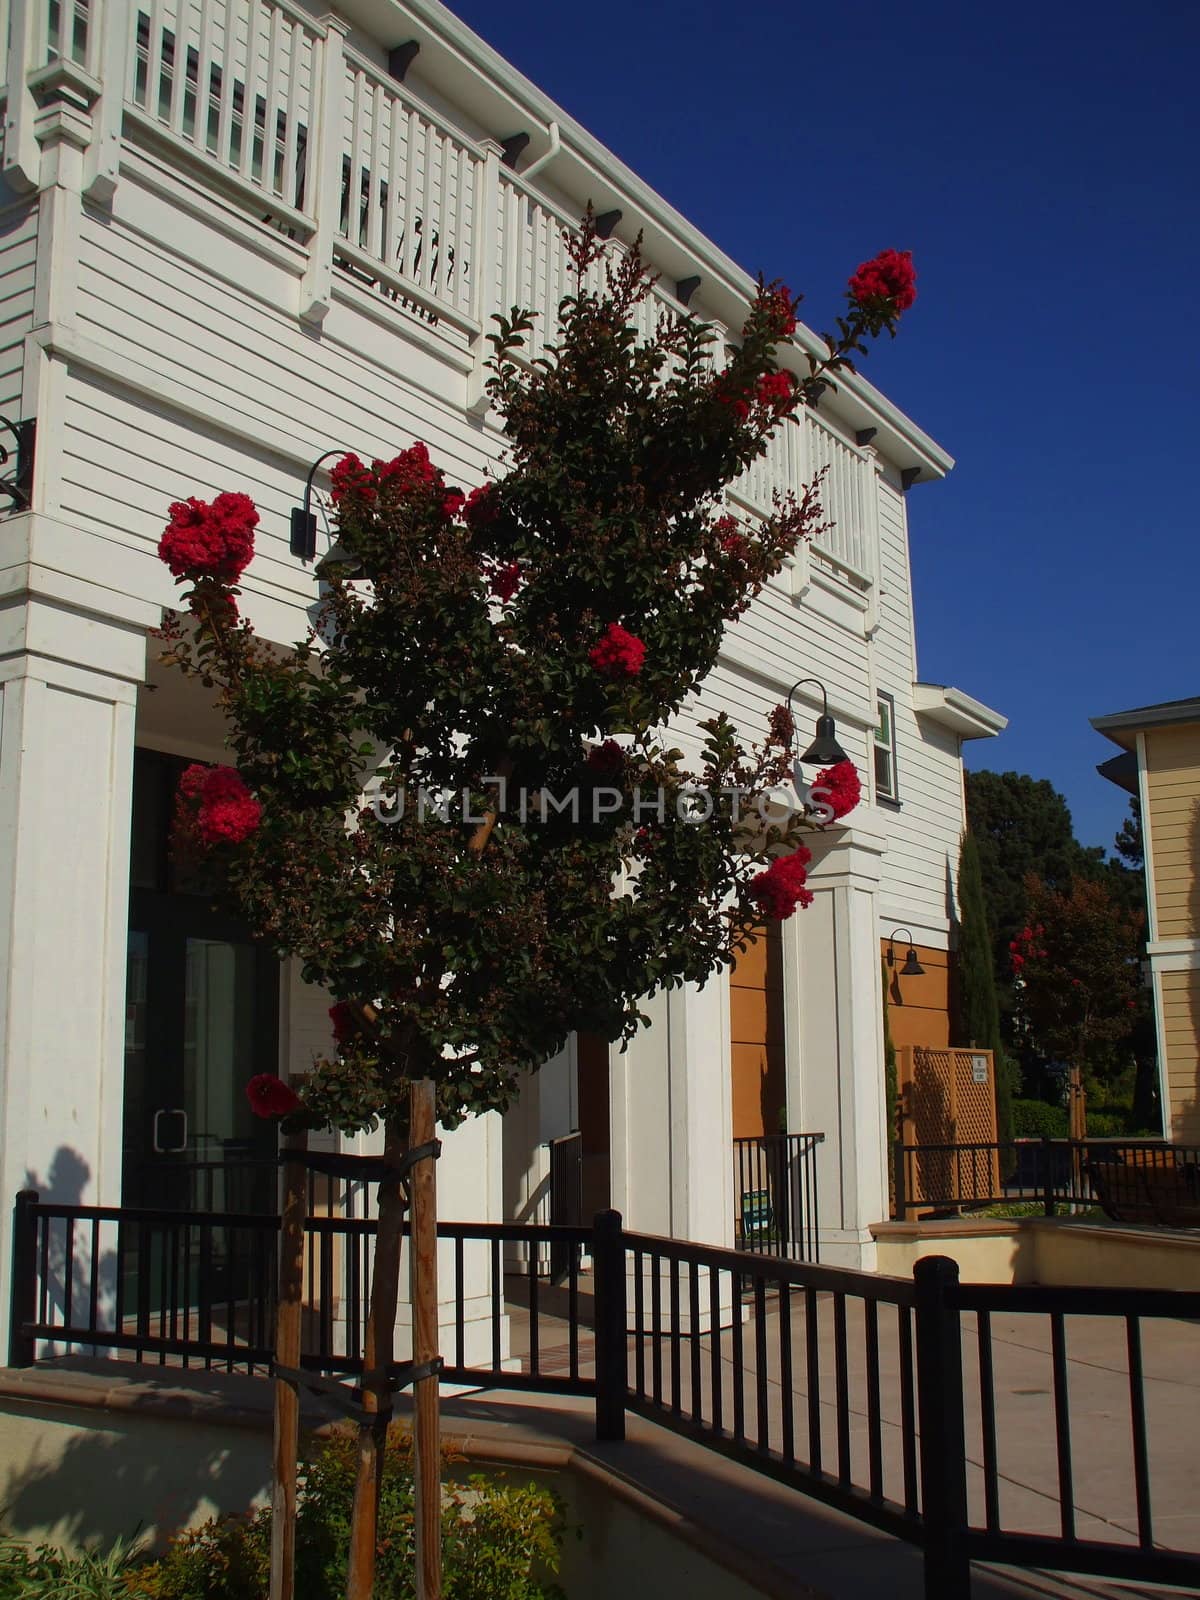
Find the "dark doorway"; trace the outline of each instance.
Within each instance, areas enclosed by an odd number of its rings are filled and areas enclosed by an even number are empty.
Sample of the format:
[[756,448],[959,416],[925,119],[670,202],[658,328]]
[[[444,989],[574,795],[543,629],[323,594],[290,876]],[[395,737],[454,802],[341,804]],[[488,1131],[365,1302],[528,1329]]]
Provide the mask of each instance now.
[[187,761],[140,749],[135,758],[126,1016],[123,1178],[122,1198],[125,1205],[188,1210],[267,1211],[276,1207],[276,1125],[253,1117],[245,1096],[245,1083],[257,1072],[277,1070],[279,967],[272,953],[252,940],[246,927],[213,904],[218,888],[208,868],[172,848],[171,824],[178,781]]

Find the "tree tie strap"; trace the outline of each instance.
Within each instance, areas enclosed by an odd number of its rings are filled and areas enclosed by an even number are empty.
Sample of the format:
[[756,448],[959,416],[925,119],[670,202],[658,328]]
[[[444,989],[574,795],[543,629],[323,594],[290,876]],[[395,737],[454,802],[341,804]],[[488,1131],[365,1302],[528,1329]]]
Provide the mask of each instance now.
[[[306,1369],[296,1368],[272,1361],[271,1373],[274,1378],[303,1388],[327,1399],[344,1414],[359,1421],[377,1417],[390,1412],[393,1395],[424,1379],[440,1374],[444,1368],[444,1358],[438,1356],[426,1361],[399,1363],[389,1372],[379,1369],[362,1373],[359,1384],[351,1387],[340,1381]],[[377,1412],[368,1412],[362,1402],[367,1391],[386,1395],[386,1404]]]

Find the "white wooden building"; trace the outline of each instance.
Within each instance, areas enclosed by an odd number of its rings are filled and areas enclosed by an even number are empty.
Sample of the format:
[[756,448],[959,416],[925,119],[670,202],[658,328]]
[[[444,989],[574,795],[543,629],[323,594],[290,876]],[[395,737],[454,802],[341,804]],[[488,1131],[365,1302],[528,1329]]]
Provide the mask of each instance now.
[[[347,0],[337,16],[287,0],[5,0],[0,27],[0,93],[5,93],[0,203],[0,416],[22,425],[24,499],[0,514],[0,1212],[6,1277],[9,1197],[28,1182],[63,1199],[128,1203],[166,1151],[219,1163],[252,1139],[240,1087],[253,1070],[302,1071],[326,1042],[326,1000],[262,957],[174,878],[162,847],[162,806],[173,758],[221,758],[223,729],[202,696],[160,670],[147,638],[175,590],[154,552],[171,500],[234,488],[251,493],[263,517],[243,603],[261,634],[286,643],[303,633],[315,578],[289,547],[289,517],[312,461],[333,446],[384,457],[421,438],[453,482],[477,485],[502,443],[481,387],[490,315],[517,302],[550,314],[567,282],[560,234],[592,200],[618,248],[642,229],[662,303],[737,329],[752,285],[742,271],[435,0]],[[827,464],[830,535],[799,555],[732,633],[696,714],[725,708],[751,737],[796,678],[818,677],[869,791],[851,823],[817,841],[813,908],[790,921],[759,1011],[778,1019],[744,1039],[730,1013],[749,1004],[722,980],[656,1003],[654,1025],[625,1053],[572,1048],[542,1074],[504,1125],[494,1115],[450,1137],[439,1177],[446,1215],[482,1219],[534,1213],[542,1201],[545,1141],[591,1117],[592,1180],[635,1227],[725,1243],[733,1238],[734,1069],[776,1079],[790,1129],[823,1131],[820,1173],[823,1259],[872,1264],[868,1227],[887,1210],[879,943],[902,924],[923,951],[947,951],[962,809],[961,739],[995,734],[1004,720],[958,691],[917,682],[905,491],[947,473],[950,458],[867,382],[849,377],[738,486],[737,501],[751,511]]]

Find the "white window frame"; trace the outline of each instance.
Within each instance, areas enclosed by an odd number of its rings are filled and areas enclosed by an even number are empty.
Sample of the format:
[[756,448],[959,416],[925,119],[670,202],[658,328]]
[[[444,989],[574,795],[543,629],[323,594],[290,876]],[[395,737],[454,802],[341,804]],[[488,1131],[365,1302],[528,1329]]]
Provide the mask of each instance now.
[[[872,774],[876,799],[899,804],[898,768],[897,764],[895,698],[891,693],[878,690],[876,696],[878,719],[872,735],[872,749],[873,755]],[[881,757],[886,757],[887,780],[880,777]],[[888,728],[888,738],[881,737],[885,715]]]

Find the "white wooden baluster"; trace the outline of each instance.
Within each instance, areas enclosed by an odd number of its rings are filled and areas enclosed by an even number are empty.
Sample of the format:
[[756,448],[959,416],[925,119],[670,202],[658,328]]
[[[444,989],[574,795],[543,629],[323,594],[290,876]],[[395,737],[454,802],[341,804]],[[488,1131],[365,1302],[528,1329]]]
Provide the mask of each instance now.
[[472,255],[471,315],[482,331],[476,336],[472,370],[468,379],[467,406],[476,415],[486,414],[489,402],[485,386],[487,376],[485,365],[491,352],[487,339],[492,330],[492,317],[503,309],[497,303],[497,218],[501,205],[507,201],[507,193],[502,200],[500,180],[500,159],[504,150],[499,143],[486,139],[482,144],[484,159],[476,165],[473,212],[474,240]]
[[[300,288],[300,318],[320,325],[329,309],[332,295],[333,254],[339,225],[344,139],[344,97],[346,70],[344,46],[349,27],[341,18],[328,13],[320,19],[325,31],[320,48],[319,88],[314,97],[314,113],[310,124],[308,145],[312,188],[312,209],[317,224],[308,244],[309,262]],[[351,220],[355,213],[356,201],[352,172],[350,202]]]
[[46,59],[47,23],[42,0],[11,0],[5,133],[4,175],[10,186],[19,192],[35,191],[39,184],[40,152],[33,126],[37,108],[27,85],[27,73]]
[[[246,63],[244,79],[241,140],[236,166],[239,173],[245,180],[252,181],[252,166],[257,127],[257,114],[259,71],[260,32],[263,7],[255,0],[251,0],[247,20]],[[264,164],[263,177],[264,187],[271,189],[270,175],[272,167],[268,154],[272,146],[273,134],[264,127]]]

